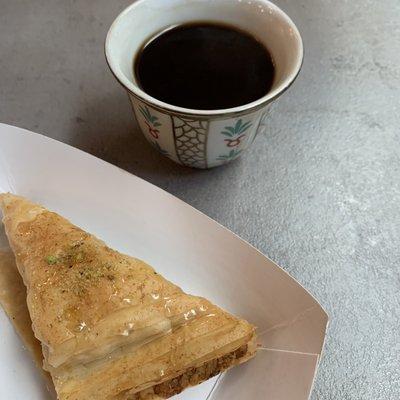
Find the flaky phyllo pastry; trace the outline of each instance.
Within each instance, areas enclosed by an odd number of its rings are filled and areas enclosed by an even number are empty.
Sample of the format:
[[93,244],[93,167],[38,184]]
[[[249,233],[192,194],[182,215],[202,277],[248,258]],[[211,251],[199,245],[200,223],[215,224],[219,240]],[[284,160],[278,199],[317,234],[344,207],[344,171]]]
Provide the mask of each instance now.
[[111,249],[95,237],[85,232],[57,214],[18,196],[3,193],[0,198],[6,232],[15,257],[18,269],[27,288],[27,303],[34,333],[41,343],[44,359],[44,368],[51,374],[59,400],[131,400],[151,398],[155,395],[166,398],[178,393],[189,386],[198,384],[224,370],[249,359],[255,352],[255,328],[247,322],[229,314],[203,298],[186,294],[177,286],[166,280],[144,262]]

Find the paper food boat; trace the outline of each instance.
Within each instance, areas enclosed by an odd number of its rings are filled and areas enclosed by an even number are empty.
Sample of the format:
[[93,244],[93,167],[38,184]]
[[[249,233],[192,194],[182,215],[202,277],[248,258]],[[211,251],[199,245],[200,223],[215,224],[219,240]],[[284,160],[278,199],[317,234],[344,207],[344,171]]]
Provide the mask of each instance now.
[[[188,292],[206,297],[227,310],[245,318],[258,326],[259,338],[263,348],[254,360],[176,396],[175,400],[231,400],[254,399],[281,400],[306,400],[310,395],[324,341],[328,317],[316,300],[298,283],[280,268],[253,247],[225,228],[192,207],[157,187],[112,165],[74,148],[37,134],[0,123],[0,191],[17,193],[38,202],[68,218],[74,223],[95,234],[112,247],[146,261],[162,274]],[[27,398],[31,400],[45,400],[53,398],[47,391],[43,380],[4,313],[0,310],[0,398],[9,400]],[[3,237],[0,241],[4,247],[6,242]]]

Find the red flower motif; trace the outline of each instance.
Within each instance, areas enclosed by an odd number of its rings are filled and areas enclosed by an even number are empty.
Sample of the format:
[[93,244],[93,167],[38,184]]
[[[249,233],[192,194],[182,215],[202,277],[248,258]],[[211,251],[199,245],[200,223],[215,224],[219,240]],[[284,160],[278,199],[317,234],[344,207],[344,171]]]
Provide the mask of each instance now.
[[242,135],[234,139],[224,139],[225,142],[227,142],[227,146],[230,147],[235,147],[241,144],[241,141],[245,135]]
[[160,138],[159,137],[159,131],[153,127],[146,121],[144,121],[147,127],[148,127],[148,131],[150,135],[156,139]]

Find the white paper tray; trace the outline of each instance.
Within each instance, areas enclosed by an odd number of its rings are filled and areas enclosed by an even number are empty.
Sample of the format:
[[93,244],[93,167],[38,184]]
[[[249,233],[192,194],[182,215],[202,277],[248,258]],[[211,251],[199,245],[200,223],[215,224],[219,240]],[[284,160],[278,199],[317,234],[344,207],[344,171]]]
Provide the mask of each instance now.
[[[256,399],[279,400],[306,400],[309,396],[323,346],[328,317],[316,300],[298,283],[274,263],[230,231],[182,201],[151,184],[116,167],[74,148],[37,134],[18,128],[0,124],[0,191],[8,191],[28,197],[63,215],[79,226],[95,234],[112,247],[147,261],[166,277],[179,285],[188,292],[206,297],[226,309],[249,320],[257,326],[263,348],[254,360],[227,373],[179,394],[173,400],[229,400]],[[0,399],[15,400],[27,399],[34,400],[50,399],[42,379],[20,342],[5,314],[0,310]]]

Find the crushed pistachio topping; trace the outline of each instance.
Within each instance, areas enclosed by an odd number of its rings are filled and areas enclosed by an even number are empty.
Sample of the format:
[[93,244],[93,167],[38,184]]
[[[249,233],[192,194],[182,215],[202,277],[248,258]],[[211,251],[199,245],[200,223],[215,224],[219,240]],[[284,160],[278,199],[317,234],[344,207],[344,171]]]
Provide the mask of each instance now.
[[56,266],[59,270],[58,275],[62,281],[61,293],[72,293],[80,297],[84,297],[91,287],[99,285],[104,280],[110,282],[111,286],[117,284],[116,268],[112,261],[99,262],[97,259],[97,247],[86,244],[83,238],[72,242],[64,246],[49,250],[50,254],[43,258],[47,264]]
[[59,260],[59,258],[57,256],[53,255],[47,255],[49,256],[45,257],[46,262],[50,265],[52,265],[56,264]]
[[113,282],[116,278],[114,274],[114,266],[107,264],[103,264],[89,263],[84,265],[75,271],[75,278],[71,283],[73,282],[71,289],[76,295],[81,296],[85,294],[87,290],[90,286],[98,284],[99,280],[106,279]]

